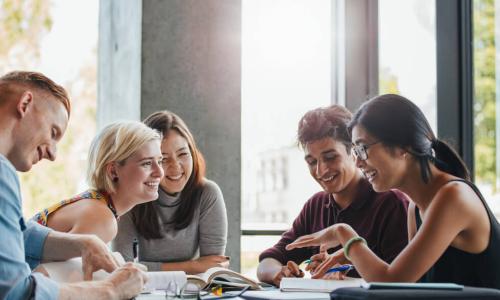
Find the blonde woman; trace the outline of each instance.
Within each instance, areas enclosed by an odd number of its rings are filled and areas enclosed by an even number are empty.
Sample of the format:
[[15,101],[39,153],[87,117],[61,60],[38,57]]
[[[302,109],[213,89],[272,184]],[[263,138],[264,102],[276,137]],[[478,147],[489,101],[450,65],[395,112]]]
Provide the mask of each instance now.
[[138,204],[158,199],[158,187],[163,175],[161,146],[161,136],[159,132],[152,129],[140,122],[118,122],[109,125],[102,129],[94,139],[91,145],[88,160],[87,179],[91,188],[73,197],[59,202],[43,210],[35,215],[34,219],[40,224],[62,232],[95,234],[106,243],[110,242],[115,236],[117,232],[117,219]]

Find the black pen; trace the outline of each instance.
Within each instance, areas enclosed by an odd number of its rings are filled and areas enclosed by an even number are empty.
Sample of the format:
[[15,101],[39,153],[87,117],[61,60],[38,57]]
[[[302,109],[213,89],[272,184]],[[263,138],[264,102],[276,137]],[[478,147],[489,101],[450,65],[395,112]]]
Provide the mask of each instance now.
[[133,261],[134,263],[138,263],[139,259],[138,260],[139,253],[138,242],[137,238],[134,238],[132,247],[133,249]]

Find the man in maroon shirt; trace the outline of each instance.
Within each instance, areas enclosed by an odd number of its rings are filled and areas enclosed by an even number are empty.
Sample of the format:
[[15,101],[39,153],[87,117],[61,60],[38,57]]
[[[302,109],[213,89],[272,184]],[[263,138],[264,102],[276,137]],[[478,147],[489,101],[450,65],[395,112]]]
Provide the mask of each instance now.
[[[277,244],[261,253],[257,273],[259,280],[279,286],[282,277],[301,277],[305,275],[298,265],[319,252],[317,247],[297,249],[286,251],[285,246],[301,236],[319,231],[336,223],[346,223],[353,227],[367,242],[370,248],[380,257],[388,263],[392,261],[406,245],[408,241],[407,220],[408,198],[402,193],[395,190],[382,193],[375,192],[360,170],[356,168],[353,156],[351,154],[351,139],[346,126],[353,115],[345,108],[337,105],[324,108],[320,108],[307,112],[299,122],[298,141],[305,153],[305,159],[311,175],[320,184],[324,191],[316,193],[305,204],[290,230],[284,233]],[[309,266],[313,270],[319,264],[318,259],[325,258],[328,254],[315,256],[315,261]],[[348,274],[352,276],[358,276],[355,271]],[[329,251],[330,254],[340,248],[336,248]]]

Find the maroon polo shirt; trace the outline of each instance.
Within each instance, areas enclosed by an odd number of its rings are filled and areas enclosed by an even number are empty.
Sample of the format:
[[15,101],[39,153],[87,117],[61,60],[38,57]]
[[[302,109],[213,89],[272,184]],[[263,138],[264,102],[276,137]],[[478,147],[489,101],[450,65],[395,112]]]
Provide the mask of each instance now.
[[[375,192],[368,180],[364,179],[360,182],[354,201],[343,210],[338,206],[332,195],[325,192],[319,192],[312,196],[305,204],[300,213],[294,221],[291,229],[284,233],[278,243],[260,254],[259,261],[269,257],[277,260],[284,265],[289,261],[293,261],[299,264],[319,252],[319,247],[309,247],[287,251],[284,247],[301,236],[316,232],[337,223],[345,223],[350,225],[361,237],[365,238],[371,250],[379,257],[389,263],[393,260],[408,243],[407,218],[408,199],[404,193],[396,190],[380,193]],[[340,246],[329,251],[330,254],[340,248]]]

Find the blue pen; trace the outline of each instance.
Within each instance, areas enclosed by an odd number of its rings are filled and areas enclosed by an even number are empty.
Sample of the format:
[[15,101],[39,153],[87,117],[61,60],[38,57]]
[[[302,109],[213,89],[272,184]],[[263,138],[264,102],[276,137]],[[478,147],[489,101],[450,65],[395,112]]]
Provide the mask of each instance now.
[[337,272],[341,272],[350,270],[354,268],[354,266],[350,264],[345,264],[347,265],[343,265],[336,267],[331,268],[327,271],[324,273],[327,274]]

